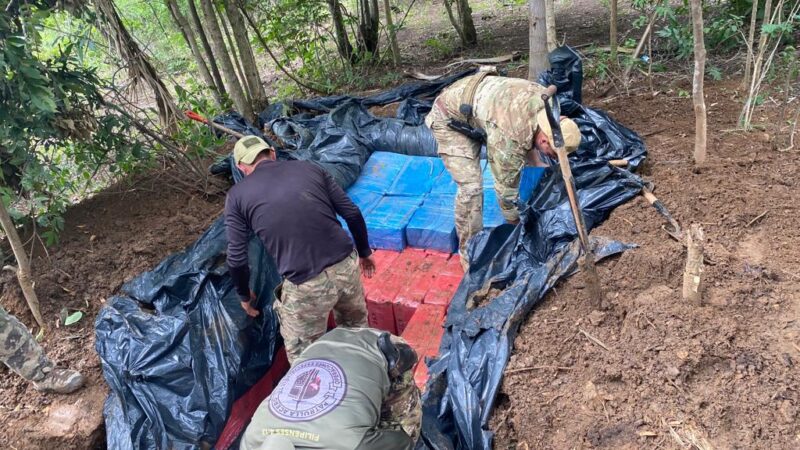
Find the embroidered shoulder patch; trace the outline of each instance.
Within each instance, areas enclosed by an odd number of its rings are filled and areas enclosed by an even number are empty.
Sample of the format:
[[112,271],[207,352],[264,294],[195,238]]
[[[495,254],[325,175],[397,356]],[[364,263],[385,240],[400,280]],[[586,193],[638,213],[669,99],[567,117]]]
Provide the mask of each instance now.
[[280,382],[271,395],[268,405],[270,412],[280,419],[292,422],[307,422],[325,415],[339,406],[347,391],[347,381],[343,369],[335,362],[324,359],[311,359],[302,362],[291,369]]

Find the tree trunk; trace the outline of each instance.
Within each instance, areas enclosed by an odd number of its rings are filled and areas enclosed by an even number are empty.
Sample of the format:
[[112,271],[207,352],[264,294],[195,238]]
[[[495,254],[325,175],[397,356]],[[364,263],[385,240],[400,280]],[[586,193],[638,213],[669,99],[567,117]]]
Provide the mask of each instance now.
[[555,17],[555,9],[554,0],[545,0],[546,16],[547,39],[547,43],[548,51],[552,52],[558,46],[556,26]]
[[183,37],[189,47],[198,69],[203,80],[206,85],[211,91],[214,96],[215,100],[218,105],[222,105],[222,98],[216,88],[215,82],[199,48],[194,33],[186,18],[181,12],[177,4],[176,0],[166,0],[166,3],[174,22],[180,30]]
[[472,10],[467,0],[456,0],[458,7],[459,17],[461,22],[465,40],[464,45],[470,47],[476,46],[478,42],[476,29],[472,17]]
[[221,28],[224,34],[228,51],[230,55],[233,64],[236,70],[237,76],[246,98],[248,102],[252,105],[252,93],[251,93],[244,74],[244,70],[242,65],[242,61],[231,33],[229,24],[223,6],[219,5],[215,3],[216,10]]
[[400,63],[400,54],[399,47],[397,42],[396,35],[392,18],[392,12],[390,2],[390,0],[384,0],[384,5],[386,20],[386,25],[388,29],[388,34],[392,57],[393,64],[396,66]]
[[44,321],[41,315],[39,302],[35,292],[31,278],[30,262],[25,251],[24,247],[6,207],[4,202],[0,199],[0,225],[5,233],[17,262],[17,267],[13,269],[16,273],[24,297],[38,325],[43,329],[45,328]]
[[353,63],[353,49],[345,26],[340,4],[338,0],[327,0],[327,2],[334,28],[338,53],[343,59],[349,63]]
[[529,70],[528,79],[532,81],[536,81],[540,73],[548,69],[549,65],[545,16],[546,13],[545,0],[530,0],[529,31],[529,46],[530,50],[529,61]]
[[[444,4],[450,21],[457,33],[463,47],[469,47],[477,45],[477,33],[471,15],[471,8],[467,0],[444,0]],[[453,7],[455,2],[456,10],[454,14]]]
[[236,0],[227,0],[226,11],[239,52],[244,71],[244,75],[251,94],[251,101],[258,110],[263,109],[267,104],[266,93],[262,84],[258,69],[249,39],[244,21],[236,4]]
[[183,114],[176,105],[172,96],[149,61],[136,42],[125,27],[114,5],[112,0],[94,0],[95,9],[102,25],[98,27],[108,40],[126,66],[134,86],[138,83],[143,82],[147,84],[153,93],[162,127],[168,132],[175,131],[178,120],[183,118]]
[[693,26],[694,46],[694,55],[695,63],[694,68],[693,91],[693,100],[696,123],[694,157],[695,166],[701,166],[705,163],[706,157],[706,147],[707,135],[706,108],[703,88],[706,58],[706,51],[704,43],[702,4],[702,0],[691,0],[691,6]]
[[747,53],[742,86],[744,88],[748,88],[750,83],[751,71],[752,64],[755,53],[754,47],[753,49],[756,28],[757,20],[757,15],[759,0],[752,0],[752,5],[750,25],[746,46]]
[[221,67],[222,73],[225,78],[231,98],[237,110],[248,120],[252,120],[254,116],[252,108],[247,100],[237,77],[235,69],[228,54],[219,25],[217,21],[217,17],[212,0],[200,0],[201,6],[205,15],[206,27],[209,33],[214,55]]
[[616,64],[617,60],[618,40],[617,26],[618,16],[618,5],[617,0],[609,0],[610,8],[610,24],[609,31],[610,53],[612,63]]
[[374,57],[378,57],[379,45],[379,13],[377,0],[359,0],[359,39],[358,39],[359,53],[364,56],[368,53]]
[[218,91],[222,97],[226,96],[227,92],[214,55],[205,31],[200,20],[200,16],[197,10],[194,0],[186,0],[189,6],[190,14],[193,23],[207,57],[210,70]]

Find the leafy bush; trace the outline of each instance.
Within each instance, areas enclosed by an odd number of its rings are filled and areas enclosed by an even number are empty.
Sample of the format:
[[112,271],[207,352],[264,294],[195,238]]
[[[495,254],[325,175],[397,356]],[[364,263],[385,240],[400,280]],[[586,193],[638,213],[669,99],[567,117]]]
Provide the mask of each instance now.
[[0,89],[0,153],[3,181],[0,194],[6,202],[13,205],[12,215],[19,219],[28,215],[43,231],[41,235],[52,244],[63,227],[62,215],[68,205],[92,191],[117,174],[131,171],[152,156],[141,144],[129,141],[133,126],[125,119],[107,110],[100,92],[101,84],[95,69],[82,66],[75,56],[76,45],[71,41],[47,51],[40,51],[41,40],[36,31],[47,16],[47,11],[35,11],[18,16],[18,22],[0,15]]

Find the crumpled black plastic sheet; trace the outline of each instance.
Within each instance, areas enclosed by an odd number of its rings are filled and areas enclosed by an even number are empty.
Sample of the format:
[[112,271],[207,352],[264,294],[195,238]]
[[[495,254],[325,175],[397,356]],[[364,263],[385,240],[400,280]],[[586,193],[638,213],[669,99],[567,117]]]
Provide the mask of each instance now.
[[[470,241],[470,269],[460,285],[448,309],[444,335],[438,358],[430,367],[429,389],[423,400],[423,419],[420,439],[416,449],[492,449],[493,434],[488,428],[488,423],[518,329],[531,310],[557,282],[575,272],[582,253],[560,171],[549,169],[540,183],[536,194],[525,208],[519,226],[503,225],[490,232],[483,232]],[[612,167],[601,161],[589,161],[572,165],[578,194],[587,228],[591,229],[600,224],[614,208],[639,194],[643,185],[642,179],[626,171]],[[596,257],[600,259],[623,251],[633,246],[601,238],[592,238]],[[502,293],[485,305],[472,309],[468,306],[475,293],[490,287],[503,289]]]
[[[338,183],[345,188],[350,186],[357,178],[366,161],[373,151],[385,151],[418,156],[437,156],[436,142],[429,128],[424,125],[424,117],[430,110],[433,99],[444,88],[460,78],[475,73],[473,68],[432,82],[414,82],[368,97],[335,96],[275,103],[259,114],[259,122],[257,127],[249,123],[237,113],[227,113],[213,120],[233,130],[249,135],[257,135],[267,140],[278,150],[278,159],[313,160],[330,172]],[[369,112],[368,107],[385,105],[399,101],[396,118],[377,117]],[[267,126],[272,133],[266,136],[259,130]],[[270,136],[275,136],[280,142],[273,142]]]
[[539,83],[546,86],[552,84],[556,85],[558,89],[557,97],[561,110],[561,114],[569,117],[577,123],[581,131],[582,137],[581,144],[577,151],[570,155],[573,161],[592,159],[605,160],[624,159],[628,160],[628,168],[633,171],[637,170],[646,157],[647,152],[643,141],[636,133],[610,118],[605,112],[582,105],[582,63],[579,55],[572,49],[565,46],[554,50],[549,57],[551,69],[539,76]]
[[256,238],[250,242],[251,286],[259,295],[260,315],[253,320],[245,315],[227,272],[224,253],[226,244],[224,221],[220,218],[190,247],[167,258],[152,271],[143,273],[124,285],[120,294],[110,299],[96,319],[96,349],[101,359],[104,377],[111,391],[104,407],[108,448],[117,450],[136,449],[197,449],[204,443],[213,444],[224,427],[232,403],[256,382],[270,367],[281,342],[276,318],[272,310],[272,292],[279,279],[274,263]]

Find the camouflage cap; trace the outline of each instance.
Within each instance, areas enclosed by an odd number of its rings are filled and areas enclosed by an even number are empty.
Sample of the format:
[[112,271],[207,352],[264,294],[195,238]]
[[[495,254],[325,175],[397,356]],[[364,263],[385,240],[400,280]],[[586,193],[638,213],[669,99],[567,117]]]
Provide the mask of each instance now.
[[[581,134],[578,125],[572,120],[568,118],[563,118],[560,122],[560,126],[564,140],[564,145],[568,154],[576,150],[580,144],[581,140]],[[538,127],[545,133],[551,146],[555,148],[550,124],[547,118],[546,110],[542,109],[537,114],[536,119]]]
[[265,150],[269,150],[272,148],[263,140],[256,136],[245,136],[238,140],[235,145],[233,154],[235,163],[252,164],[258,154]]

